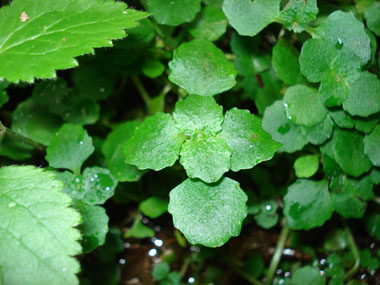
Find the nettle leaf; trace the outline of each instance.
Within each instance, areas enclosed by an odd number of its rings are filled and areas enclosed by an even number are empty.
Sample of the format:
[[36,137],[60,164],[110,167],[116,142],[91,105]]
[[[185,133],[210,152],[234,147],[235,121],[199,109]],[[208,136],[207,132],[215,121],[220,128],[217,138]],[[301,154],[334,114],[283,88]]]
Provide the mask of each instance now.
[[370,134],[365,136],[364,141],[364,151],[374,166],[380,166],[380,125],[377,125],[374,130]]
[[173,118],[169,114],[157,113],[154,115],[146,118],[136,129],[132,137],[125,142],[123,147],[123,151],[126,159],[126,163],[135,165],[140,169],[152,169],[157,171],[169,166],[172,166],[178,158],[181,146],[183,142],[184,138],[180,133],[176,126]]
[[275,71],[277,75],[285,84],[290,85],[296,85],[297,83],[301,83],[305,81],[300,71],[299,57],[299,53],[297,49],[293,45],[286,41],[282,39],[280,39],[273,48],[272,55],[272,64]]
[[212,96],[221,93],[230,89],[236,84],[235,78],[237,73],[232,62],[229,61],[225,56],[223,52],[212,43],[203,39],[197,39],[182,44],[174,51],[173,60],[169,62],[169,67],[171,71],[169,78],[172,82],[185,89],[189,93],[204,96]]
[[184,23],[192,21],[201,8],[201,0],[147,0],[148,10],[152,15],[156,21],[160,24],[172,26],[176,26]]
[[222,245],[227,242],[230,238],[239,235],[243,221],[247,214],[247,209],[246,205],[247,197],[245,193],[241,190],[237,182],[228,178],[224,178],[216,184],[206,184],[198,180],[187,179],[170,192],[169,212],[173,217],[173,223],[185,236],[190,243],[195,244],[199,244],[210,247],[217,247]]
[[321,276],[320,271],[310,266],[306,266],[304,267],[298,268],[295,272],[293,277],[292,280],[292,284],[297,285],[311,284],[316,285],[323,285],[326,283],[325,279]]
[[300,0],[290,0],[285,7],[281,12],[279,16],[279,20],[283,23],[286,29],[296,32],[294,33],[299,33],[305,30],[307,24],[315,19],[319,11],[316,0],[306,0],[308,1]]
[[82,240],[83,252],[88,253],[92,251],[99,246],[104,245],[108,231],[108,223],[109,219],[104,208],[99,206],[89,205],[83,202],[77,201],[74,206],[78,210],[82,217],[83,221],[79,228],[83,236]]
[[222,129],[223,115],[223,108],[217,104],[214,98],[210,97],[204,97],[196,95],[191,95],[186,97],[183,101],[178,101],[175,106],[175,110],[173,113],[173,117],[175,121],[177,128],[181,130],[184,134],[191,135],[197,131],[202,131],[214,133],[218,133]]
[[240,35],[245,36],[254,36],[274,21],[279,15],[280,6],[281,0],[254,0],[256,1],[248,0],[225,0],[223,4],[222,8],[229,21],[231,25]]
[[322,226],[326,221],[330,219],[334,210],[334,205],[328,190],[328,182],[324,180],[320,181],[302,180],[298,180],[288,188],[288,192],[284,197],[284,213],[290,228],[297,230],[308,230],[317,227]]
[[130,138],[131,138],[136,128],[140,123],[137,121],[129,121],[117,126],[107,137],[102,147],[102,153],[104,154],[107,167],[116,178],[121,182],[129,181],[128,182],[138,181],[144,173],[136,168],[136,166],[129,164],[125,163],[125,158],[123,152],[123,144]]
[[211,41],[216,41],[225,33],[227,29],[228,21],[223,12],[220,8],[215,7],[211,6],[205,6],[194,22],[193,26],[189,29],[189,33],[195,38],[202,38]]
[[330,184],[331,193],[331,197],[337,212],[341,215],[346,219],[351,218],[360,218],[364,215],[367,205],[366,201],[373,198],[374,194],[372,190],[373,186],[371,181],[369,177],[367,176],[359,180],[352,179],[345,176],[341,176],[332,180]]
[[365,31],[364,24],[357,20],[353,14],[346,12],[336,11],[331,13],[318,29],[316,37],[320,37],[325,39],[343,50],[347,50],[356,55],[361,59],[362,64],[367,63],[371,56],[370,39],[368,35]]
[[380,4],[379,2],[375,2],[365,10],[364,17],[366,21],[367,26],[369,29],[370,30],[378,36],[380,36]]
[[247,110],[240,110],[236,108],[233,108],[226,113],[224,122],[223,123],[223,128],[222,135],[226,140],[227,144],[232,151],[231,164],[231,169],[234,171],[238,171],[242,169],[248,169],[252,168],[259,163],[271,159],[274,155],[276,151],[280,149],[281,145],[272,139],[270,135],[263,130],[261,120],[253,115]]
[[271,135],[273,139],[284,145],[278,150],[281,152],[287,152],[291,153],[302,149],[308,142],[307,138],[302,134],[302,127],[294,124],[290,121],[289,116],[283,102],[281,101],[277,101],[265,110],[262,123],[263,129]]
[[327,114],[327,110],[324,105],[321,99],[320,95],[318,91],[312,88],[302,85],[296,85],[287,89],[283,100],[288,112],[290,120],[296,124],[301,125],[308,127],[311,127],[319,123],[323,122]]
[[346,50],[341,50],[332,43],[326,40],[320,39],[309,39],[302,47],[301,54],[299,60],[302,74],[311,82],[322,82],[319,89],[322,95],[322,99],[327,106],[334,106],[341,105],[346,99],[352,84],[360,77],[361,63],[361,59],[356,55]]
[[364,117],[380,112],[380,81],[375,74],[372,74],[366,71],[361,73],[360,77],[353,85],[350,90],[348,94],[347,100],[344,101],[343,106],[344,110],[354,116],[356,115]]
[[346,173],[352,176],[357,177],[367,172],[372,168],[372,164],[364,152],[364,144],[363,142],[364,136],[356,132],[348,131],[339,129],[335,129],[332,139],[332,147],[333,153],[335,160],[342,169]]
[[150,218],[157,218],[168,211],[168,203],[167,201],[157,197],[153,196],[149,198],[140,203],[139,208],[142,213]]
[[0,229],[0,254],[1,281],[5,284],[79,284],[76,274],[80,269],[79,263],[71,256],[78,255],[81,251],[79,243],[80,235],[78,230],[74,228],[81,221],[78,213],[69,207],[72,202],[69,196],[60,191],[63,187],[62,183],[54,179],[54,173],[29,166],[9,166],[0,169],[0,212],[1,216]]
[[64,124],[52,139],[49,146],[46,150],[46,159],[51,167],[68,169],[79,175],[81,167],[84,162],[94,151],[94,147],[92,143],[92,138],[88,136],[87,131],[78,125]]
[[308,178],[312,176],[318,171],[319,165],[319,156],[317,155],[305,155],[300,157],[299,157],[295,160],[294,165],[295,173],[297,177],[302,178]]
[[2,28],[0,34],[0,78],[5,78],[11,82],[25,81],[33,82],[34,78],[52,78],[56,77],[55,69],[65,69],[77,66],[78,62],[73,58],[88,53],[94,53],[93,48],[113,45],[110,40],[120,39],[126,36],[124,29],[138,26],[136,21],[146,17],[147,13],[126,9],[126,4],[121,2],[94,0],[96,1],[76,0],[49,1],[37,0],[32,2],[24,0],[14,0],[11,5],[3,7],[0,11],[0,24]]
[[192,137],[183,144],[180,155],[181,155],[180,162],[184,167],[188,176],[191,178],[199,178],[205,182],[210,183],[218,181],[230,168],[231,151],[227,144],[225,139],[221,136],[215,136],[202,132],[196,132]]

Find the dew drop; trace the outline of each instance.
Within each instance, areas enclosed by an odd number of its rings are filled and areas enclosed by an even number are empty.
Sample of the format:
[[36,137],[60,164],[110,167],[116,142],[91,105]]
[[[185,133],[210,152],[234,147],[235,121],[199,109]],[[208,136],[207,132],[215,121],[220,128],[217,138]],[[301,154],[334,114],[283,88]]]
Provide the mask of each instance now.
[[126,262],[126,260],[122,258],[120,259],[118,260],[120,261],[118,261],[120,265],[124,265]]
[[189,277],[188,279],[188,283],[192,284],[193,283],[195,282],[195,278],[193,277]]
[[268,204],[265,206],[265,210],[268,212],[270,212],[272,209],[272,205]]
[[335,45],[337,49],[342,49],[344,45],[344,43],[342,39],[340,38],[338,38],[336,45]]
[[153,248],[154,249],[150,249],[148,253],[149,256],[153,257],[157,255],[157,249]]
[[105,191],[110,191],[111,188],[109,187],[105,187]]
[[85,143],[82,141],[80,141],[79,144],[82,145]]

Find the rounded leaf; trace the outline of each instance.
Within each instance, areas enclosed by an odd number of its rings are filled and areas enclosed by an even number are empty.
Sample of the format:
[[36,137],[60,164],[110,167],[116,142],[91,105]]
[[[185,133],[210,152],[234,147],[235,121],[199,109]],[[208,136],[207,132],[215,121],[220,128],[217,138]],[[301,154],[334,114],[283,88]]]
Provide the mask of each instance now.
[[365,153],[369,158],[374,166],[376,166],[380,167],[380,125],[377,125],[373,131],[373,132],[368,135],[365,136],[364,141],[364,151]]

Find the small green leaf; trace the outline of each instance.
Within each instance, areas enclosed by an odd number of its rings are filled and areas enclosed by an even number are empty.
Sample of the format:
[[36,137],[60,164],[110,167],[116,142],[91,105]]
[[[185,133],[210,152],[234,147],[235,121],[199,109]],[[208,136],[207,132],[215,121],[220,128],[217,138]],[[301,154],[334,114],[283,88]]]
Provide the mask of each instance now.
[[270,160],[281,146],[282,145],[273,140],[270,135],[263,130],[261,120],[253,115],[247,110],[242,110],[235,108],[233,108],[226,113],[224,122],[223,123],[223,128],[222,135],[226,140],[227,144],[232,151],[231,164],[231,170],[236,171],[252,168],[259,163],[265,161]]
[[134,221],[134,222],[131,228],[124,234],[124,238],[134,238],[141,239],[151,237],[149,238],[154,237],[155,234],[153,230],[150,228],[142,224],[141,221],[142,218],[141,215],[138,215]]
[[335,110],[330,110],[329,114],[333,120],[336,125],[341,128],[354,128],[355,124],[355,120],[347,113],[343,110],[342,109],[339,109]]
[[330,219],[334,210],[334,205],[328,191],[328,182],[324,180],[320,181],[302,180],[298,180],[288,188],[288,192],[284,198],[284,213],[290,228],[297,230],[301,229],[306,230],[321,226],[328,220]]
[[163,214],[167,212],[168,207],[168,203],[167,201],[157,197],[153,196],[149,198],[140,203],[139,208],[142,213],[150,218],[157,218]]
[[370,161],[364,152],[364,144],[363,142],[364,136],[356,132],[352,132],[344,130],[336,129],[334,132],[332,139],[334,157],[336,161],[343,170],[346,173],[355,177],[359,176],[370,170],[372,166]]
[[283,23],[286,29],[296,32],[294,33],[299,33],[305,30],[307,24],[315,19],[319,11],[317,5],[317,0],[310,0],[306,1],[300,0],[290,0],[285,7],[281,12],[279,16],[279,20]]
[[170,192],[169,213],[173,214],[173,220],[175,227],[179,229],[191,244],[199,244],[210,247],[217,247],[223,245],[232,237],[239,235],[243,220],[247,214],[246,204],[247,198],[246,194],[241,190],[237,182],[228,178],[224,178],[216,184],[206,184],[201,181],[188,179],[179,185]]
[[[34,78],[52,78],[56,77],[55,69],[67,69],[78,65],[74,57],[94,52],[95,47],[113,46],[111,40],[125,37],[124,29],[138,26],[136,21],[146,17],[148,13],[132,10],[126,10],[126,4],[121,2],[107,1],[75,1],[69,0],[53,1],[37,0],[32,2],[25,0],[15,0],[12,5],[3,7],[1,11],[0,26],[2,26],[0,34],[0,78],[5,78],[11,82],[25,81],[33,82]],[[4,23],[12,23],[10,26]]]
[[324,278],[323,278],[318,270],[310,266],[307,266],[299,268],[295,271],[293,278],[292,279],[292,284],[297,285],[303,285],[307,284],[318,285],[324,285],[326,282]]
[[270,200],[268,201],[263,201],[260,206],[260,210],[258,214],[256,215],[255,216],[255,220],[257,224],[261,227],[265,229],[269,229],[273,227],[277,224],[279,217],[280,216],[276,213],[278,206],[275,200]]
[[369,29],[378,36],[380,36],[380,3],[378,2],[374,2],[371,6],[367,8],[364,14],[364,17],[366,21],[366,23]]
[[367,63],[370,58],[371,54],[370,43],[370,39],[365,31],[363,23],[356,19],[354,15],[350,13],[340,11],[336,11],[331,13],[318,29],[317,36],[325,39],[336,45],[338,49],[346,50],[360,57],[362,64]]
[[162,263],[157,263],[154,267],[152,273],[153,278],[158,281],[165,279],[169,274],[170,270],[170,266],[169,264],[165,262],[160,262]]
[[146,76],[153,79],[154,78],[156,78],[162,75],[165,70],[165,65],[162,64],[161,61],[153,59],[144,61],[142,69],[142,73]]
[[202,132],[196,132],[192,137],[183,144],[180,154],[181,155],[180,162],[184,167],[188,176],[191,178],[198,178],[208,183],[212,183],[218,181],[230,168],[231,151],[225,140],[222,136],[215,136]]
[[123,147],[123,151],[126,158],[126,163],[135,165],[140,169],[152,169],[157,171],[169,166],[172,166],[178,158],[181,146],[184,138],[176,127],[173,119],[170,114],[156,113],[155,115],[146,118],[136,129],[132,137],[125,142]]
[[280,39],[273,48],[272,55],[272,64],[275,71],[277,75],[285,84],[290,85],[295,85],[298,83],[303,83],[304,79],[300,71],[299,57],[299,53],[297,49],[290,43],[282,39]]
[[367,117],[370,115],[380,112],[380,81],[375,74],[372,74],[368,72],[362,72],[360,77],[352,86],[348,94],[347,100],[344,101],[343,106],[344,110],[354,116],[359,115],[357,116]]
[[320,96],[319,92],[312,88],[302,85],[297,85],[291,87],[287,89],[284,98],[284,103],[289,115],[289,119],[296,124],[301,125],[308,127],[311,127],[315,125],[324,121],[327,114],[327,109],[325,108]]
[[92,251],[99,246],[103,245],[105,243],[106,237],[108,230],[108,223],[109,219],[104,208],[99,206],[89,205],[79,201],[74,204],[75,209],[77,209],[81,215],[83,221],[79,228],[83,236],[82,240],[83,252],[88,253]]
[[373,132],[368,135],[365,136],[364,141],[364,151],[365,153],[371,161],[374,166],[380,166],[380,125],[377,125],[373,131]]
[[282,101],[277,101],[270,106],[266,108],[263,118],[262,126],[264,130],[270,134],[274,140],[283,144],[279,151],[292,153],[303,148],[308,142],[307,138],[302,134],[302,127],[298,125],[293,124],[289,119],[289,114],[287,114],[286,109]]
[[376,213],[372,213],[367,216],[366,215],[365,224],[366,228],[369,235],[375,237],[379,242],[380,240],[380,214]]
[[189,93],[204,96],[212,96],[221,93],[230,89],[236,84],[235,78],[237,74],[233,64],[225,56],[222,50],[218,49],[215,45],[208,41],[203,39],[195,39],[195,40],[181,44],[174,53],[173,60],[169,63],[169,67],[172,72],[169,77],[170,81],[185,89]]
[[64,124],[52,139],[49,146],[46,150],[46,159],[51,167],[68,169],[79,175],[81,167],[84,162],[94,151],[94,147],[92,143],[92,138],[88,136],[87,131],[78,125]]
[[315,145],[319,145],[323,143],[328,139],[331,137],[334,126],[334,124],[332,120],[328,114],[323,122],[311,127],[308,127],[302,126],[302,134],[306,137],[309,142]]
[[211,6],[205,6],[194,22],[193,26],[190,28],[189,33],[195,38],[202,38],[211,41],[215,41],[219,39],[226,31],[228,23],[227,19],[220,8],[215,7]]
[[204,131],[213,133],[217,133],[221,131],[222,127],[223,117],[223,108],[216,103],[214,98],[210,97],[204,97],[196,95],[189,95],[182,101],[177,102],[173,113],[173,117],[175,121],[177,128],[187,135],[191,135],[197,131]]
[[80,223],[80,215],[70,207],[72,201],[69,196],[60,191],[63,187],[62,183],[54,179],[54,173],[45,171],[42,169],[29,166],[11,166],[0,168],[0,212],[1,216],[0,229],[0,252],[1,284],[60,284],[64,285],[71,284],[79,284],[76,274],[80,269],[79,263],[72,257],[80,253],[81,249],[79,244],[80,234],[74,227]]
[[159,24],[172,26],[176,26],[184,23],[192,21],[201,8],[201,0],[147,0],[148,10]]
[[318,171],[319,163],[319,159],[318,155],[305,155],[300,157],[295,160],[294,165],[295,172],[297,177],[302,178],[308,178],[312,176]]
[[1,140],[0,145],[0,156],[2,156],[10,158],[14,160],[19,161],[25,160],[31,157],[33,151],[33,147],[11,139],[7,137],[5,137]]
[[102,147],[102,153],[104,154],[107,167],[111,172],[121,183],[126,181],[131,182],[139,180],[143,174],[143,172],[137,169],[136,166],[125,163],[125,159],[122,151],[123,145],[129,138],[131,138],[136,128],[140,123],[137,121],[128,121],[116,127],[107,137]]
[[280,12],[279,12],[281,0],[254,0],[256,1],[248,0],[225,0],[223,4],[222,8],[229,21],[231,25],[240,35],[245,36],[255,36],[268,25],[274,21],[278,17]]

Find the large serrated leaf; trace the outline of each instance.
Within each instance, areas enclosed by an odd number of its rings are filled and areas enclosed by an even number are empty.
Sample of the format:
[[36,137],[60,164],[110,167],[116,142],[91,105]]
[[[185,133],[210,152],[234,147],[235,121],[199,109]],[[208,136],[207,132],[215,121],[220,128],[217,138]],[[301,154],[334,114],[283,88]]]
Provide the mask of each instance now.
[[48,0],[37,0],[33,1],[23,0],[14,0],[11,5],[0,9],[0,77],[12,82],[24,81],[31,82],[36,78],[52,78],[56,76],[55,70],[70,68],[78,65],[74,57],[94,52],[93,48],[99,47],[112,46],[111,40],[124,38],[126,34],[123,30],[137,26],[137,20],[144,18],[148,14],[138,11],[125,9],[126,5],[121,2],[94,0],[62,0],[58,1]]
[[73,228],[80,222],[80,215],[72,209],[68,207],[72,202],[69,196],[59,190],[64,186],[54,178],[54,174],[31,166],[12,166],[0,168],[0,283],[5,284],[60,284],[64,285],[71,284],[78,284],[78,280],[75,275],[79,270],[79,263],[72,256],[80,253],[81,249],[77,241],[80,237],[79,231]]

